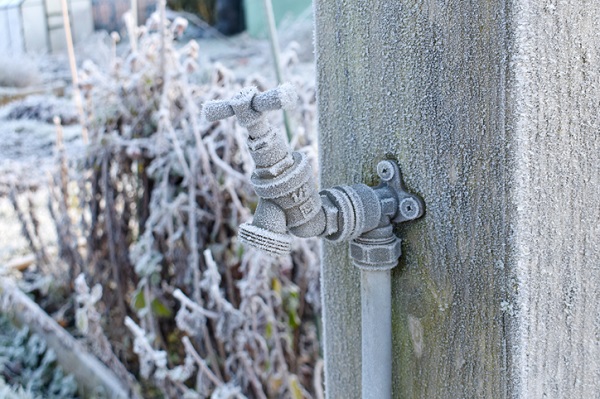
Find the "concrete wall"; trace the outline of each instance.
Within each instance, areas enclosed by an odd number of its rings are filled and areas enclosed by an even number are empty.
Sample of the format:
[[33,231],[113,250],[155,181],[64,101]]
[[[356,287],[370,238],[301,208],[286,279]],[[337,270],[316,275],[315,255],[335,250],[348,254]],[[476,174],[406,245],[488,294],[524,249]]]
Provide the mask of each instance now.
[[552,398],[600,398],[600,46],[600,2],[569,0],[541,3],[521,1],[513,10],[515,43],[511,66],[512,71],[511,100],[513,104],[515,166],[512,196],[518,222],[514,225],[515,243],[515,273],[519,290],[514,302],[516,326],[514,372],[519,378],[518,393],[521,398],[547,397]]
[[[533,2],[525,0],[484,1],[358,0],[315,0],[321,175],[322,187],[353,182],[376,183],[375,165],[383,158],[398,159],[409,189],[422,195],[428,207],[424,219],[397,229],[404,240],[402,261],[393,274],[394,398],[551,398],[596,397],[600,391],[600,195],[600,58],[598,50],[600,2],[590,1]],[[323,286],[325,329],[326,387],[329,398],[357,398],[360,393],[360,327],[359,274],[347,261],[347,246],[326,244],[324,249]]]

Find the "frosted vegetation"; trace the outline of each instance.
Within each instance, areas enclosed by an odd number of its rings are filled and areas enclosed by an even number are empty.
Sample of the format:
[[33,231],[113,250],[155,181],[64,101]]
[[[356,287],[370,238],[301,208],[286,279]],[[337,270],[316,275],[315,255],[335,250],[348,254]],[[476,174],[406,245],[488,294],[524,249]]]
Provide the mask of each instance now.
[[[244,86],[256,85],[261,91],[275,86],[258,74],[241,80],[219,63],[199,63],[202,47],[194,41],[183,44],[174,41],[185,27],[185,21],[177,20],[161,28],[158,18],[152,18],[140,29],[135,45],[123,47],[117,56],[115,35],[109,69],[90,61],[84,62],[80,71],[85,127],[90,141],[76,154],[66,152],[60,138],[63,134],[60,118],[55,119],[58,134],[56,171],[50,179],[48,208],[57,233],[58,256],[52,255],[40,233],[40,225],[27,194],[13,186],[11,197],[40,271],[49,270],[50,263],[63,265],[64,275],[54,275],[54,282],[30,288],[40,304],[53,309],[71,332],[87,342],[88,348],[118,376],[134,398],[322,398],[319,334],[319,265],[317,241],[296,240],[292,255],[276,259],[240,246],[236,238],[238,225],[249,219],[257,201],[248,181],[254,166],[246,148],[246,132],[232,118],[212,124],[199,118],[204,101],[231,97]],[[292,145],[315,161],[315,85],[303,77],[287,76],[299,93],[298,107],[291,113],[294,129]],[[298,59],[289,52],[283,59],[292,64]],[[26,398],[29,392],[13,392],[7,395]],[[282,126],[281,116],[274,114],[274,123]],[[0,380],[0,392],[7,387]]]
[[56,356],[52,349],[48,348],[43,338],[35,334],[29,334],[27,327],[18,329],[11,325],[6,318],[0,316],[0,397],[4,399],[64,399],[77,398],[77,386],[72,376],[66,376],[56,362]]

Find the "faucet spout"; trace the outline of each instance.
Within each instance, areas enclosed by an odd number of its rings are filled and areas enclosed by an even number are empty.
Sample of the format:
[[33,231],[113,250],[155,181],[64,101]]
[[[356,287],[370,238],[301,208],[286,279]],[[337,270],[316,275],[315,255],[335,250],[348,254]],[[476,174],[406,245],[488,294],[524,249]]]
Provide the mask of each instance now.
[[284,210],[270,200],[260,198],[252,223],[245,223],[240,226],[238,232],[238,236],[241,242],[267,252],[279,255],[286,254],[291,251],[291,247],[292,237],[287,233],[286,216]]

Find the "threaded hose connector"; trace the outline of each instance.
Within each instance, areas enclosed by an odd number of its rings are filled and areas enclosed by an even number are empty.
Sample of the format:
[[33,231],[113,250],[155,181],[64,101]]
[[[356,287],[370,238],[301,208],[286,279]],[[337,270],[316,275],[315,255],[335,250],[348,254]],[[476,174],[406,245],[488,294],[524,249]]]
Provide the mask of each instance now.
[[291,252],[292,237],[288,235],[277,233],[249,223],[245,223],[240,226],[238,232],[238,239],[243,243],[263,251],[269,252],[274,255],[285,255]]

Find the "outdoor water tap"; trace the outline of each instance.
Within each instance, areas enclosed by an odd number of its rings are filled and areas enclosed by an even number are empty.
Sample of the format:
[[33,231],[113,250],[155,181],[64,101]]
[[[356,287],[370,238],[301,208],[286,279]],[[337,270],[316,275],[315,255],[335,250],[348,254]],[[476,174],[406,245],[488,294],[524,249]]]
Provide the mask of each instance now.
[[372,188],[364,184],[342,185],[318,192],[311,167],[305,154],[291,151],[284,136],[273,129],[264,115],[265,111],[289,108],[295,105],[297,98],[294,88],[287,83],[275,89],[260,93],[253,87],[246,88],[230,100],[211,101],[204,104],[203,111],[207,121],[214,121],[235,115],[242,126],[249,130],[248,147],[257,167],[251,177],[252,185],[259,197],[259,201],[252,224],[245,223],[240,226],[238,236],[242,242],[274,254],[285,254],[291,250],[292,234],[301,237],[323,237],[333,242],[350,241],[350,254],[356,266],[364,269],[381,270],[394,268],[400,255],[400,239],[393,234],[392,224],[415,219],[424,213],[424,202],[417,196],[405,190],[398,165],[390,160],[381,161],[377,167],[377,172],[382,181],[379,186]]
[[241,125],[249,130],[248,147],[256,165],[251,180],[254,189],[259,197],[259,201],[252,224],[241,224],[238,235],[241,241],[266,251],[277,254],[283,254],[291,251],[291,238],[288,231],[301,236],[316,236],[325,229],[325,222],[321,207],[321,202],[307,156],[298,152],[292,152],[285,138],[271,126],[265,116],[264,111],[293,107],[297,101],[297,96],[293,87],[287,83],[275,89],[260,94],[255,87],[246,88],[229,101],[212,101],[204,104],[203,111],[207,120],[212,121],[235,115]]

